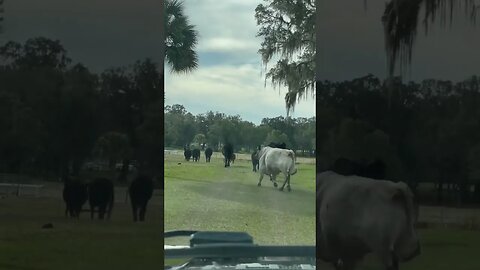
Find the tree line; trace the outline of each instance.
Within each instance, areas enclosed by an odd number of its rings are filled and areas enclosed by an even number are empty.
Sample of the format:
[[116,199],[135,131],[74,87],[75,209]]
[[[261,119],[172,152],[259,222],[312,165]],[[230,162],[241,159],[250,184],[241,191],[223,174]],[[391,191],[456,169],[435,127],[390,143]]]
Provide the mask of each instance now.
[[243,120],[239,115],[231,116],[223,113],[210,111],[202,114],[194,115],[186,110],[184,106],[179,104],[165,106],[165,147],[183,148],[186,144],[195,147],[200,147],[200,144],[206,143],[216,151],[221,151],[221,146],[228,141],[234,145],[235,151],[242,152],[252,152],[260,145],[266,145],[271,142],[285,142],[288,148],[297,150],[298,155],[310,153],[315,147],[315,125],[316,121],[315,117],[307,118],[295,118],[279,116],[272,118],[264,118],[259,126],[251,122]]
[[461,203],[480,202],[480,101],[480,77],[474,76],[459,82],[444,80],[429,79],[418,82],[403,83],[399,78],[386,82],[381,80],[370,74],[364,77],[342,82],[317,81],[317,136],[318,166],[320,170],[326,169],[336,158],[345,157],[358,162],[365,161],[372,161],[376,158],[380,158],[387,164],[387,175],[389,179],[407,181],[414,191],[420,182],[434,183],[436,188],[436,202],[443,203],[447,195],[450,202]]
[[131,160],[136,160],[138,169],[157,176],[162,174],[163,150],[163,75],[158,70],[157,64],[150,59],[140,60],[129,66],[109,68],[97,75],[80,63],[73,63],[60,41],[38,37],[29,39],[23,44],[11,40],[0,47],[0,125],[2,129],[0,136],[0,172],[19,173],[48,177],[52,176],[77,175],[87,160],[96,159],[108,160],[111,167],[117,162],[123,162],[121,178],[125,179]]

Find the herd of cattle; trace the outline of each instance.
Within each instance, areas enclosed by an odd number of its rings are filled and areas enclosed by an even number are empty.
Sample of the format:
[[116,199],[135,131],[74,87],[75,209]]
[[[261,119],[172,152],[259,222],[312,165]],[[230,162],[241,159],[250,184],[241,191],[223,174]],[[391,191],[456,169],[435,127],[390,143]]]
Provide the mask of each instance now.
[[[98,178],[87,184],[75,179],[67,177],[63,179],[64,183],[63,198],[66,204],[66,208],[65,215],[78,218],[82,210],[83,206],[88,200],[90,207],[90,211],[91,219],[94,219],[94,213],[98,212],[98,218],[103,220],[106,213],[109,220],[114,204],[114,184],[110,179],[104,178]],[[144,221],[147,205],[153,194],[154,185],[152,179],[143,175],[139,175],[130,185],[128,189],[134,221]]]
[[[291,191],[290,180],[290,176],[295,174],[297,170],[295,166],[296,161],[295,154],[293,150],[286,149],[286,143],[277,143],[271,142],[269,145],[262,148],[259,146],[251,155],[251,159],[254,172],[260,172],[260,178],[257,185],[260,186],[263,179],[264,175],[268,175],[275,188],[278,186],[276,178],[281,172],[285,177],[285,181],[280,188],[281,192],[287,184],[287,191]],[[224,157],[224,166],[228,167],[233,164],[236,158],[233,146],[231,143],[227,143],[223,146],[222,153]],[[184,148],[184,156],[186,161],[189,161],[193,156],[193,161],[198,162],[200,158],[200,150],[198,149],[190,150],[186,145]],[[213,151],[211,148],[205,148],[205,154],[206,162],[210,162]]]

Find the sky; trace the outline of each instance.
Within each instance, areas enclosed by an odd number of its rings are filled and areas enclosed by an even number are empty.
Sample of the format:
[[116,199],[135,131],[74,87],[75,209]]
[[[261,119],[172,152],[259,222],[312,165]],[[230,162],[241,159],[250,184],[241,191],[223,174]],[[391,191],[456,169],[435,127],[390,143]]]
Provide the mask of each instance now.
[[95,72],[100,72],[109,67],[125,66],[133,63],[137,60],[149,57],[156,61],[160,61],[160,53],[158,49],[161,43],[159,33],[160,21],[160,10],[161,1],[155,0],[141,0],[137,1],[117,0],[84,0],[80,1],[68,0],[5,0],[4,33],[0,37],[0,44],[4,44],[8,39],[23,43],[29,38],[41,36],[59,40],[67,51],[74,62],[81,62]]
[[[230,0],[226,1],[210,0],[187,0],[185,4],[185,12],[199,33],[199,43],[197,49],[199,56],[199,69],[190,74],[172,74],[167,67],[165,76],[166,94],[166,104],[183,104],[187,110],[195,114],[204,113],[211,110],[225,113],[229,115],[239,115],[245,120],[258,124],[266,117],[286,116],[286,111],[284,97],[287,89],[274,89],[269,82],[265,85],[264,68],[261,63],[261,57],[257,52],[263,39],[255,37],[258,30],[254,16],[255,12],[255,7],[263,2],[262,0]],[[302,100],[295,108],[292,117],[311,117],[315,115],[315,102],[313,97],[309,95],[307,100]]]
[[[364,1],[338,0],[317,0],[318,5],[317,10],[319,17],[317,52],[320,62],[318,69],[317,78],[336,81],[341,80],[348,80],[366,75],[370,73],[385,79],[386,71],[385,66],[386,62],[384,46],[383,30],[381,20],[386,1],[372,0],[367,0],[367,9],[364,9]],[[420,13],[419,28],[413,54],[412,64],[410,71],[404,79],[417,81],[430,78],[439,79],[447,79],[455,81],[463,80],[473,75],[480,75],[480,54],[478,48],[480,48],[480,25],[474,27],[464,18],[463,7],[455,15],[452,27],[441,28],[438,22],[426,37],[422,23],[423,9]]]

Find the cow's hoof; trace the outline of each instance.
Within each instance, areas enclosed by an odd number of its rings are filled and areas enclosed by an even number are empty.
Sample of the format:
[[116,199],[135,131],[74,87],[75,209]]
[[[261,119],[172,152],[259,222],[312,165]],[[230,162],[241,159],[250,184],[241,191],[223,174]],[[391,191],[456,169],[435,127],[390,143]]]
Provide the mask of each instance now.
[[278,190],[283,191],[285,189],[282,187]]
[[262,185],[259,183],[256,185],[259,187]]
[[274,183],[274,186],[275,188],[279,186],[278,185],[277,183]]
[[290,186],[289,188],[288,186],[287,189],[290,193],[291,189]]

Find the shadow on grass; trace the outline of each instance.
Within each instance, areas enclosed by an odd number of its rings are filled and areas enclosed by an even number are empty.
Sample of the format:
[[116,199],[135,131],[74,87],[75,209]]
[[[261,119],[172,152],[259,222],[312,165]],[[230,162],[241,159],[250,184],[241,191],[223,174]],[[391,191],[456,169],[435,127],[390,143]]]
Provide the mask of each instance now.
[[258,187],[256,183],[248,184],[228,182],[223,181],[214,183],[209,182],[209,185],[198,185],[186,186],[185,188],[204,196],[221,200],[237,202],[251,205],[264,207],[270,210],[285,212],[291,215],[304,216],[310,217],[315,215],[315,195],[314,191],[296,190],[292,186],[292,191],[288,192],[285,188],[283,192],[273,187],[270,181],[264,181],[262,186]]

